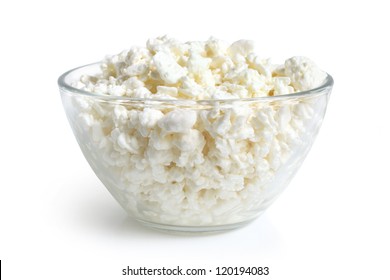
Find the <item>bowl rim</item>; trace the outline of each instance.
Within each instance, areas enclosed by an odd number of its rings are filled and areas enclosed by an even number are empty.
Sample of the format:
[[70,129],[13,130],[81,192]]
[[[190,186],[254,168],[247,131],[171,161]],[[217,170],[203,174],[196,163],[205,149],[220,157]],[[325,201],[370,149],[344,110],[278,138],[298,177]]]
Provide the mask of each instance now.
[[65,90],[66,92],[95,98],[108,101],[117,101],[140,102],[153,102],[176,103],[190,102],[191,103],[198,103],[231,102],[237,102],[270,101],[293,99],[303,97],[307,97],[321,93],[327,90],[331,90],[333,86],[334,82],[333,78],[330,74],[326,72],[326,77],[323,84],[319,86],[309,90],[296,92],[294,93],[282,95],[245,98],[217,99],[202,99],[198,100],[186,99],[175,99],[153,98],[137,98],[125,96],[104,95],[79,89],[66,82],[66,78],[71,74],[76,71],[86,68],[100,66],[101,62],[100,61],[73,68],[60,75],[57,81],[60,90]]

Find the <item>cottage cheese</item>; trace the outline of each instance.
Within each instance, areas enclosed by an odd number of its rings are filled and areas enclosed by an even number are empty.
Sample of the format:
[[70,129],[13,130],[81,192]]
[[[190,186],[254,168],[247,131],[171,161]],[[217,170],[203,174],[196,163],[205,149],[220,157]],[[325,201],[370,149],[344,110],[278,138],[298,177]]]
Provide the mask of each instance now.
[[[102,72],[94,76],[84,76],[74,85],[79,88],[97,94],[161,100],[183,100],[194,101],[191,105],[164,106],[163,101],[144,106],[104,101],[84,96],[74,97],[73,102],[77,111],[74,127],[75,132],[82,140],[80,145],[96,173],[122,205],[130,214],[142,220],[165,224],[188,226],[201,226],[231,224],[242,222],[252,218],[268,205],[283,186],[289,181],[310,147],[309,143],[318,129],[316,125],[324,112],[326,104],[326,97],[256,103],[240,102],[244,98],[251,98],[284,95],[313,88],[322,85],[327,75],[308,58],[294,57],[287,60],[284,65],[274,65],[267,59],[263,59],[254,53],[253,41],[241,40],[229,45],[222,41],[212,38],[203,42],[191,42],[183,43],[165,36],[148,40],[146,47],[136,47],[105,59],[101,65]],[[194,102],[209,99],[215,100],[205,105]],[[234,102],[217,101],[234,99]]]

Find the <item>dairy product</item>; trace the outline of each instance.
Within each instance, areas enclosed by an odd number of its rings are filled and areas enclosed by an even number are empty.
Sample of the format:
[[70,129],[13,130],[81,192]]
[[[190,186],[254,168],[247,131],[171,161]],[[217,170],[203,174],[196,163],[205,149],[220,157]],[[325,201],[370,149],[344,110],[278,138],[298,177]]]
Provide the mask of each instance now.
[[[157,223],[184,226],[207,226],[239,223],[253,218],[265,208],[288,182],[306,154],[317,131],[325,110],[327,98],[325,94],[314,96],[277,100],[272,98],[259,102],[245,100],[249,98],[280,96],[321,86],[327,75],[306,57],[294,57],[287,60],[284,65],[272,65],[270,61],[255,54],[253,41],[241,40],[229,45],[214,38],[201,42],[182,43],[166,36],[149,40],[145,47],[134,47],[117,55],[105,59],[101,65],[101,73],[82,77],[73,86],[103,96],[119,96],[145,99],[144,103],[120,102],[85,96],[71,96],[74,110],[73,128],[82,149],[93,169],[115,197],[128,212],[139,219]],[[188,101],[184,105],[175,101]]]
[[101,94],[139,98],[172,99],[189,99],[194,100],[262,97],[266,96],[287,94],[314,88],[322,84],[327,74],[317,67],[310,59],[303,57],[293,57],[287,60],[284,65],[272,65],[270,60],[259,57],[254,51],[254,42],[247,40],[240,40],[229,45],[222,41],[212,38],[204,42],[192,42],[182,43],[174,39],[165,36],[149,40],[145,47],[134,47],[119,54],[106,58],[101,65],[102,73],[93,77],[84,76],[76,86],[81,89]]

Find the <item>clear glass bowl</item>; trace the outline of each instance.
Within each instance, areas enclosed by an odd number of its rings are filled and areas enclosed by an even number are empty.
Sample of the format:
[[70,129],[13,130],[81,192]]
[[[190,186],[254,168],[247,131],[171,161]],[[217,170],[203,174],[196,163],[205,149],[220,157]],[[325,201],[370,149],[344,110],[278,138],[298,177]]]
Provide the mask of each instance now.
[[80,90],[72,86],[83,75],[93,75],[100,71],[99,64],[92,64],[71,70],[60,76],[58,82],[65,111],[74,134],[85,157],[96,174],[114,197],[130,216],[152,227],[169,230],[200,232],[228,230],[244,225],[262,214],[286,187],[304,160],[320,128],[333,84],[333,79],[329,74],[323,85],[312,90],[287,95],[247,99],[193,101],[189,100],[167,100],[145,99],[100,95]]

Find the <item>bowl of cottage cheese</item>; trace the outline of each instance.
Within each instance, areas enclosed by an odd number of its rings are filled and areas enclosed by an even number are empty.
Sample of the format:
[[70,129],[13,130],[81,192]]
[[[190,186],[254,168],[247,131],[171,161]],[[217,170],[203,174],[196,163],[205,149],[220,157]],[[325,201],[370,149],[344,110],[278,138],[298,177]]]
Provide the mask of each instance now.
[[261,215],[286,187],[306,157],[322,123],[333,84],[333,78],[307,57],[291,57],[282,64],[274,64],[256,54],[253,41],[240,40],[230,44],[212,37],[205,41],[182,42],[166,36],[148,40],[145,46],[135,46],[116,55],[107,57],[103,61],[73,69],[60,76],[58,82],[65,111],[73,132],[84,155],[93,170],[112,195],[130,216],[149,226],[160,229],[194,232],[220,231],[237,228],[248,223]]

